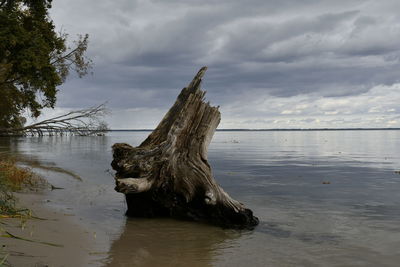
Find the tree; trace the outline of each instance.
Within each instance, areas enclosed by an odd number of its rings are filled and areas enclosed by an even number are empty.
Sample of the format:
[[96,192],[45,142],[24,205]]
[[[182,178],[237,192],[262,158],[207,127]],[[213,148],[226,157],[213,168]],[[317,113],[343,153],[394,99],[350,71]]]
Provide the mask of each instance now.
[[85,56],[88,44],[88,35],[80,35],[77,40],[73,42],[73,47],[68,47],[68,35],[64,32],[57,33],[53,22],[49,16],[48,11],[51,7],[52,0],[0,0],[0,124],[0,128],[21,128],[26,120],[20,115],[27,109],[33,118],[37,118],[45,107],[54,108],[56,101],[57,87],[63,83],[71,70],[76,71],[79,77],[86,75],[92,66],[92,61]]

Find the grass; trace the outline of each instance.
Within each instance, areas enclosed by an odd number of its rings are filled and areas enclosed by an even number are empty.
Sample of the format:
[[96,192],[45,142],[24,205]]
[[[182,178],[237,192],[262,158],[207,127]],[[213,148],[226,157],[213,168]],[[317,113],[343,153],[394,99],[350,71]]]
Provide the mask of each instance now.
[[10,254],[3,254],[5,255],[1,255],[0,258],[0,267],[5,266],[6,266],[6,262],[7,258],[9,255]]
[[11,191],[15,191],[30,190],[42,187],[45,183],[44,179],[33,172],[32,169],[25,167],[20,167],[16,165],[15,161],[7,159],[0,160],[0,179],[2,179],[2,184]]
[[3,237],[7,237],[16,239],[20,240],[25,241],[36,243],[52,246],[57,247],[63,247],[63,245],[47,242],[41,241],[30,239],[29,239],[14,235],[7,231],[4,231],[5,235],[3,235]]
[[27,209],[18,209],[16,205],[16,199],[12,192],[23,191],[36,190],[46,185],[46,181],[41,177],[36,174],[29,168],[24,167],[20,167],[16,165],[15,161],[8,159],[0,159],[0,218],[21,217],[31,217],[31,212]]
[[[40,176],[34,173],[31,168],[17,166],[15,161],[8,159],[0,158],[0,225],[8,228],[9,224],[1,219],[10,218],[19,218],[23,222],[30,218],[41,219],[32,215],[31,209],[21,209],[17,207],[17,200],[13,193],[23,191],[36,191],[49,186],[49,184]],[[2,227],[0,227],[0,236],[4,238],[9,238],[51,246],[62,247],[62,245],[43,241],[30,239],[15,235]],[[9,254],[0,247],[0,267],[5,266],[12,266],[8,261]]]

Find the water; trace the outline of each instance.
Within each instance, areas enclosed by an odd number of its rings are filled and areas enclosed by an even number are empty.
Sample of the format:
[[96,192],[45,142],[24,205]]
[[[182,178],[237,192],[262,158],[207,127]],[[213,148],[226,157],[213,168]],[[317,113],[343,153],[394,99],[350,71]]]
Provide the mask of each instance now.
[[0,138],[0,149],[2,153],[16,155],[22,164],[36,167],[54,186],[66,188],[49,192],[46,196],[51,201],[45,205],[66,213],[89,228],[95,238],[96,247],[91,253],[93,266],[310,266],[398,266],[400,257],[400,175],[395,173],[400,167],[400,131],[277,131],[265,132],[217,132],[209,149],[209,161],[216,179],[229,194],[253,210],[260,220],[260,225],[253,231],[228,230],[203,224],[165,219],[138,219],[126,218],[123,214],[126,208],[123,196],[113,190],[114,182],[109,172],[111,159],[111,144],[118,142],[126,142],[136,146],[150,133],[146,132],[114,132],[104,137],[64,137]]

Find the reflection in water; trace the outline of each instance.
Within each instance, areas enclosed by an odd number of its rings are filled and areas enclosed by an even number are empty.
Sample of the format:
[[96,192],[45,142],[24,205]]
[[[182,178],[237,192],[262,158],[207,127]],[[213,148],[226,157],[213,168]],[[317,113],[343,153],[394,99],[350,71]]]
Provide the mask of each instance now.
[[[217,132],[210,146],[209,159],[215,178],[230,195],[252,209],[262,222],[253,232],[238,232],[195,223],[166,220],[127,219],[124,215],[125,203],[123,196],[114,191],[114,180],[105,170],[110,169],[112,143],[127,142],[135,146],[145,139],[149,132],[117,132],[105,137],[64,137],[0,138],[0,154],[18,154],[20,158],[43,166],[56,167],[71,171],[83,179],[73,179],[66,173],[57,173],[48,169],[40,169],[53,185],[66,189],[51,191],[47,197],[52,201],[45,204],[69,214],[74,214],[73,218],[89,227],[91,233],[96,233],[96,255],[109,252],[100,262],[109,266],[325,266],[397,266],[400,261],[400,175],[394,172],[400,170],[400,131],[351,131],[299,132]],[[100,265],[97,259],[92,266]],[[322,184],[327,180],[331,184]]]
[[5,155],[11,152],[12,151],[17,151],[18,143],[19,142],[16,142],[14,138],[4,137],[0,137],[0,155]]
[[[40,156],[30,154],[30,155],[25,154],[20,151],[17,146],[18,142],[11,142],[14,140],[9,138],[5,139],[6,138],[0,138],[0,155],[11,158],[11,159],[15,160],[20,164],[36,169],[38,169],[64,174],[77,180],[82,181],[81,177],[72,171],[56,166],[55,162],[48,161],[46,162],[41,160]],[[39,140],[43,141],[43,137],[38,137]]]
[[139,266],[212,266],[215,255],[224,247],[229,246],[232,240],[240,237],[240,232],[237,231],[225,230],[215,227],[191,222],[185,222],[168,219],[147,219],[129,218],[127,221],[123,231],[119,239],[113,242],[110,252],[107,266],[114,267]]

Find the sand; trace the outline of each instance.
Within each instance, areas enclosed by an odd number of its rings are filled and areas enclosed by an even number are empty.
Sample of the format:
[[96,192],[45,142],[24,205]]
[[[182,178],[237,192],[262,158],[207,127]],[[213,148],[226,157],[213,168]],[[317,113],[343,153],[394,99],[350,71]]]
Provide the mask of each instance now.
[[2,219],[1,222],[6,223],[0,225],[5,230],[16,236],[42,242],[47,242],[59,245],[55,246],[34,242],[30,242],[13,238],[0,237],[2,249],[2,255],[8,254],[7,263],[13,266],[90,266],[95,266],[100,264],[92,261],[93,248],[92,244],[94,235],[82,226],[74,222],[69,214],[65,214],[51,210],[50,206],[46,205],[45,194],[41,193],[21,193],[16,195],[19,200],[19,206],[25,207],[33,211],[35,216],[46,219],[45,220],[35,219],[29,219],[25,222],[20,219]]

